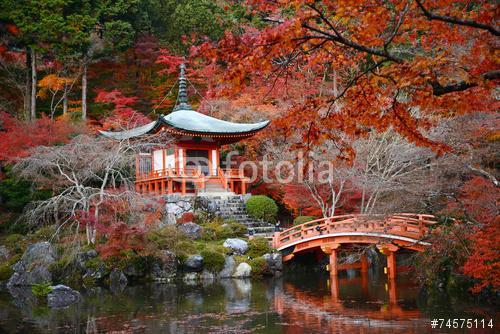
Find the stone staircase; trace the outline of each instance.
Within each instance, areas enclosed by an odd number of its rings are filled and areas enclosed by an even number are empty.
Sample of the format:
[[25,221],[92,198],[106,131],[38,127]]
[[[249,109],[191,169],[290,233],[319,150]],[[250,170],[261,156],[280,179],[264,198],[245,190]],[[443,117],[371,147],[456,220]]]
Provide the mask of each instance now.
[[215,202],[218,209],[218,213],[222,218],[234,220],[247,226],[250,236],[260,236],[269,239],[273,236],[275,229],[275,225],[262,221],[258,221],[252,218],[247,214],[244,197],[243,195],[233,195],[231,196],[216,198],[211,199]]

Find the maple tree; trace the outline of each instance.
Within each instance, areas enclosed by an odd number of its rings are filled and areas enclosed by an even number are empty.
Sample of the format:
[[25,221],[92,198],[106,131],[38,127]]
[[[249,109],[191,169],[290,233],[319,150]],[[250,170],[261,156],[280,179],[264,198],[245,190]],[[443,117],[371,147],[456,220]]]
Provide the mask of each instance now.
[[106,237],[105,243],[97,245],[97,249],[103,258],[113,257],[117,257],[117,258],[125,256],[128,251],[138,252],[144,248],[144,230],[136,226],[130,226],[123,222],[116,222],[107,227],[99,224],[99,231]]
[[249,93],[260,103],[265,98],[269,104],[286,101],[281,107],[286,108],[273,122],[273,129],[285,138],[297,132],[302,136],[304,147],[328,139],[344,144],[346,157],[352,157],[352,152],[339,134],[330,130],[335,129],[349,136],[361,136],[373,130],[384,131],[391,127],[412,141],[434,147],[439,151],[447,148],[430,140],[421,132],[438,119],[453,114],[493,110],[499,106],[491,94],[499,77],[495,53],[499,32],[494,23],[495,4],[488,1],[479,1],[472,4],[467,1],[441,1],[432,3],[420,1],[316,1],[298,0],[262,1],[256,0],[248,3],[248,11],[265,18],[263,26],[244,26],[237,32],[229,32],[219,41],[206,43],[193,49],[193,56],[203,56],[211,71],[215,67],[219,69],[219,75],[215,76],[210,91],[221,96]]
[[64,119],[60,119],[53,121],[49,118],[44,116],[34,122],[30,122],[19,120],[4,112],[0,112],[0,161],[7,162],[12,162],[20,158],[27,157],[30,153],[30,149],[40,146],[50,146],[67,142],[70,140],[70,136],[81,131],[73,124]]

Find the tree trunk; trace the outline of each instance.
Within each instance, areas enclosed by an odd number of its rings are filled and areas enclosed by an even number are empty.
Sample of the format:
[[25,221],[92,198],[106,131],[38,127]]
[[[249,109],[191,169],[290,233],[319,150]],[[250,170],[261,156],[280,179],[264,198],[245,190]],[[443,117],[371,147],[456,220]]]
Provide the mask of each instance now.
[[30,104],[31,120],[37,119],[36,118],[36,100],[37,84],[37,80],[36,59],[36,54],[33,48],[30,49],[31,53],[31,106]]
[[63,115],[67,115],[66,114],[68,110],[68,94],[67,85],[65,85],[63,99]]
[[24,108],[25,118],[27,119],[31,119],[31,102],[30,98],[31,90],[31,54],[30,50],[27,46],[26,49],[26,77],[24,97]]
[[87,61],[88,60],[84,59],[83,67],[82,80],[82,119],[86,121],[87,113]]

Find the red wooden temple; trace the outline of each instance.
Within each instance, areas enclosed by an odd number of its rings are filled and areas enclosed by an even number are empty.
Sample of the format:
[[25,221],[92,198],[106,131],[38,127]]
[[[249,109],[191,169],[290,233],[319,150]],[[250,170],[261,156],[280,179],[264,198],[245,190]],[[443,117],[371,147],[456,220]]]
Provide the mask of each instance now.
[[136,158],[136,190],[141,193],[154,194],[158,195],[175,193],[186,194],[194,194],[218,192],[232,192],[238,194],[246,194],[248,180],[239,169],[221,168],[220,153],[221,147],[250,137],[267,126],[269,121],[264,121],[256,123],[236,123],[222,120],[197,112],[189,105],[187,95],[187,80],[185,76],[185,66],[181,65],[179,81],[179,88],[178,103],[171,113],[165,116],[161,116],[155,121],[145,125],[128,130],[117,132],[101,131],[102,135],[109,138],[120,140],[152,134],[161,131],[165,131],[171,135],[174,140],[163,146],[147,152],[139,153]]

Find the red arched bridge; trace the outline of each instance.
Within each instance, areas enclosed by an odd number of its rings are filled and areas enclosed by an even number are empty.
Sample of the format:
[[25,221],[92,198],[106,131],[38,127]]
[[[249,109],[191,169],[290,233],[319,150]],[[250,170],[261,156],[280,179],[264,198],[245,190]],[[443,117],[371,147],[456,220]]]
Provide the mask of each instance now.
[[337,253],[343,245],[359,244],[363,245],[374,244],[381,252],[387,256],[387,273],[390,278],[396,278],[396,261],[395,252],[401,249],[409,249],[415,251],[422,251],[431,244],[422,240],[429,234],[431,225],[437,224],[433,215],[401,213],[388,216],[376,215],[344,215],[318,219],[298,225],[280,232],[276,232],[273,238],[273,247],[282,252],[284,262],[289,261],[297,254],[308,252],[319,248],[328,255],[330,260],[329,269],[331,274],[336,275],[338,270],[355,268],[359,268],[363,271],[367,271],[367,263],[366,258],[362,256],[359,264],[341,266],[337,264]]

